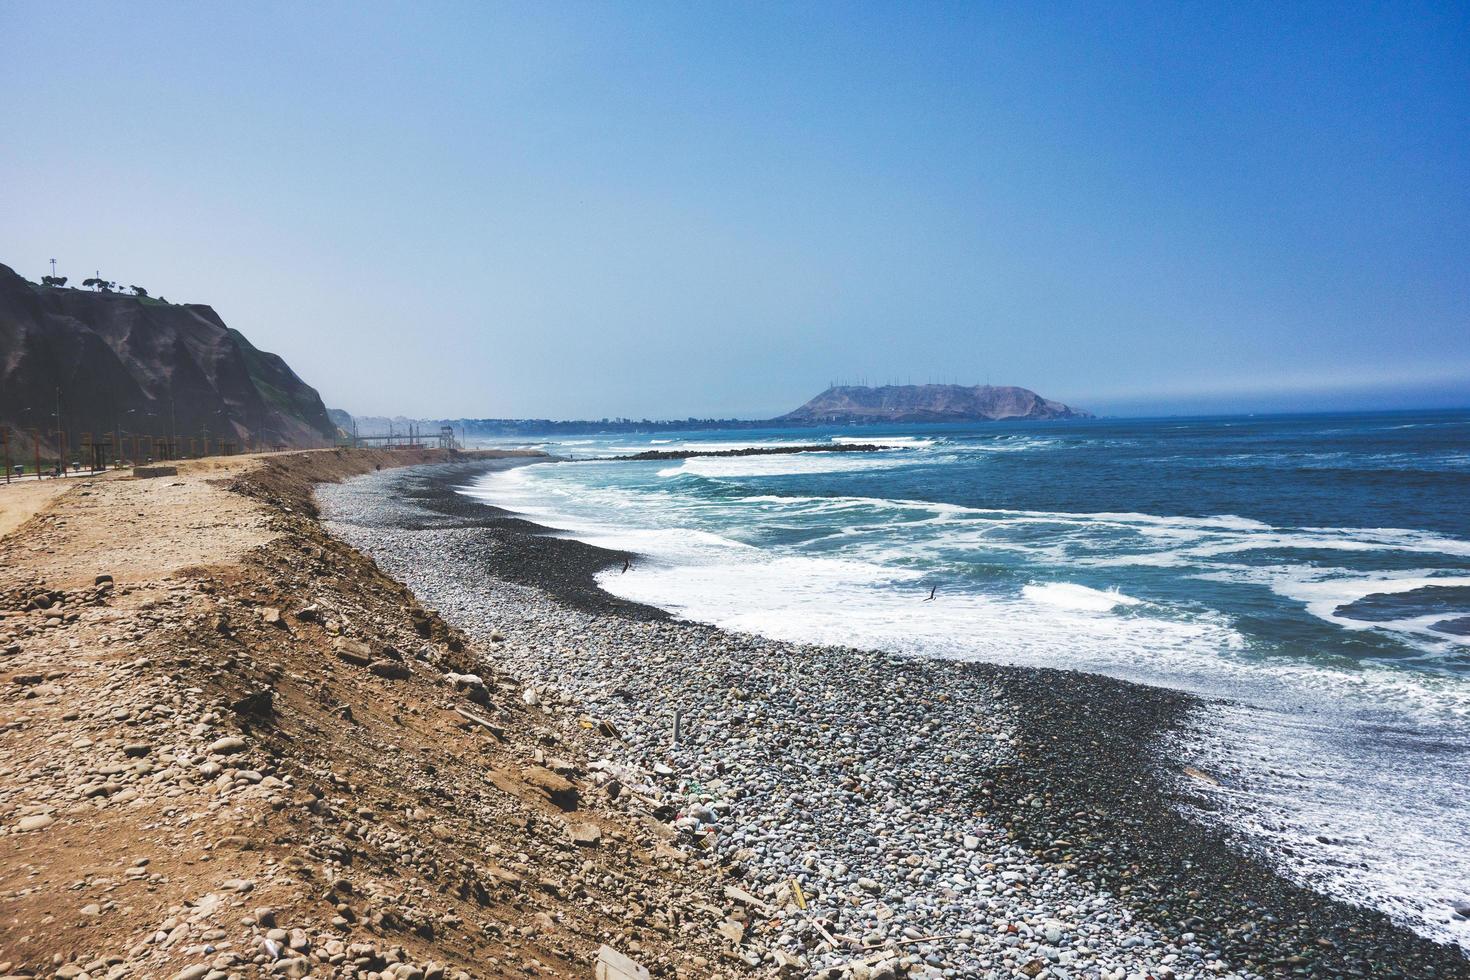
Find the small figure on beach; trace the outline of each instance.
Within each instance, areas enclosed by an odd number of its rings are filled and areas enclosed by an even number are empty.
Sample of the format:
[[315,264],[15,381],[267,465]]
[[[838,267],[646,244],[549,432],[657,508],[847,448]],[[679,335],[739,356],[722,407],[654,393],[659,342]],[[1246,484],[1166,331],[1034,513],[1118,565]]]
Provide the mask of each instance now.
[[935,599],[937,591],[937,585],[931,587],[931,591],[929,595],[923,601],[932,601]]
[[621,574],[625,574],[630,570],[631,566],[631,560],[627,558],[625,559]]

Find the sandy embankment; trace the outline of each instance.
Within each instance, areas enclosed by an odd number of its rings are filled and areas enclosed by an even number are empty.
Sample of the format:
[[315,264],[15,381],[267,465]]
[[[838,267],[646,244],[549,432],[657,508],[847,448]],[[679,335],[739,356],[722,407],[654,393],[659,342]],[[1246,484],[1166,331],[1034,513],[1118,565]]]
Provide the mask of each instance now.
[[68,478],[57,480],[32,480],[16,481],[9,484],[0,483],[0,537],[8,534],[42,510],[56,497],[71,488],[79,481]]
[[0,543],[0,975],[80,977],[389,976],[589,976],[600,944],[609,943],[661,975],[714,976],[743,969],[712,934],[686,928],[686,911],[702,903],[729,904],[711,881],[650,828],[630,823],[584,768],[607,737],[524,703],[519,683],[486,668],[494,652],[472,645],[359,554],[324,534],[312,516],[311,486],[382,467],[444,458],[437,452],[325,451],[184,464],[177,478],[74,480]]

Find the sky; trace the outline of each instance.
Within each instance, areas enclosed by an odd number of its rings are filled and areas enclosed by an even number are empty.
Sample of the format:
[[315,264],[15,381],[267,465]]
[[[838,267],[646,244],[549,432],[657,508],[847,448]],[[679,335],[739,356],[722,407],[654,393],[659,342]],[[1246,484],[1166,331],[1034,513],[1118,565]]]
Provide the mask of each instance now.
[[765,417],[797,406],[833,381],[1007,383],[1106,414],[1470,406],[1470,3],[542,3],[82,4],[12,0],[0,5],[0,261],[37,280],[53,258],[74,282],[95,273],[177,300],[208,303],[259,347],[280,353],[332,408],[423,417]]

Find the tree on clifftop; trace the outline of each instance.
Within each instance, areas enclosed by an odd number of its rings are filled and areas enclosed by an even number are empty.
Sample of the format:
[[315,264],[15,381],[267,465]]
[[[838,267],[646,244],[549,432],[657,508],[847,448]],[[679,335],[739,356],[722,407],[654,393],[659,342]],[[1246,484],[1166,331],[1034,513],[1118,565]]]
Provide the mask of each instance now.
[[148,297],[148,292],[145,288],[138,285],[134,285],[129,288],[131,288],[135,296],[142,297]]
[[52,276],[48,275],[42,277],[42,283],[44,286],[57,287],[64,287],[67,281],[67,277],[63,276]]

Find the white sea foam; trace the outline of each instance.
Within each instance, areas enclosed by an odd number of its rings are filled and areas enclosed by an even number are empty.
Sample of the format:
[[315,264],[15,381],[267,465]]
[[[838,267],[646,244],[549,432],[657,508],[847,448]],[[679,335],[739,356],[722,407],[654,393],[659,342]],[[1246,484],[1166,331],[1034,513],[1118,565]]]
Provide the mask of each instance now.
[[[811,441],[791,440],[773,440],[687,441],[664,441],[660,451],[692,452],[690,453],[735,451],[750,449],[764,449],[795,448],[813,444]],[[626,445],[615,447],[611,451],[630,453],[645,451],[647,446]]]
[[1470,645],[1470,637],[1446,633],[1431,628],[1451,615],[1445,612],[1371,621],[1340,614],[1337,610],[1370,596],[1404,593],[1424,588],[1470,587],[1470,577],[1450,574],[1434,569],[1410,569],[1387,572],[1363,572],[1350,569],[1299,564],[1261,566],[1237,565],[1193,576],[1202,580],[1263,584],[1279,595],[1300,603],[1309,614],[1343,629],[1355,631],[1384,631],[1406,635],[1401,638],[1416,648],[1431,653],[1441,653],[1454,647]]
[[1430,587],[1470,587],[1470,576],[1436,576],[1420,572],[1407,575],[1356,575],[1307,581],[1279,578],[1272,583],[1273,590],[1282,595],[1304,603],[1308,613],[1347,629],[1392,628],[1393,622],[1369,622],[1337,614],[1338,609],[1372,595],[1402,593]]
[[1137,600],[1063,583],[1039,591],[1042,599],[941,592],[934,602],[923,601],[929,592],[921,573],[856,560],[771,554],[762,549],[695,553],[681,542],[679,559],[649,559],[626,575],[612,570],[599,579],[605,589],[625,599],[657,605],[690,619],[794,641],[864,646],[908,653],[1056,665],[1057,637],[1094,652],[1152,650],[1162,659],[1171,652],[1183,656],[1198,644],[1236,644],[1226,624],[1209,618],[1119,617],[1099,614]]
[[850,445],[874,445],[894,448],[915,449],[930,448],[938,443],[937,439],[911,436],[887,436],[851,437],[833,436],[830,441],[835,444]]
[[838,504],[869,507],[885,510],[927,511],[937,515],[987,517],[997,522],[1090,525],[1108,524],[1120,527],[1135,526],[1171,529],[1228,530],[1245,531],[1272,530],[1271,526],[1260,521],[1229,514],[1198,517],[1190,516],[1163,516],[1130,512],[1059,512],[985,508],[925,500],[855,496],[824,496],[820,497],[771,495],[745,497],[746,501],[778,502],[794,506],[813,505],[826,507]]
[[912,464],[915,460],[882,456],[874,454],[812,452],[808,453],[761,456],[696,456],[657,472],[662,477],[692,475],[710,478],[766,477],[883,469]]
[[1060,440],[1034,437],[998,437],[982,440],[960,441],[945,444],[945,449],[954,452],[975,454],[1018,453],[1061,448],[1067,444]]
[[1435,733],[1437,726],[1408,725],[1393,704],[1379,709],[1363,698],[1344,710],[1323,710],[1320,699],[1335,692],[1323,690],[1310,704],[1214,702],[1196,722],[1197,738],[1190,750],[1196,766],[1220,778],[1221,787],[1190,786],[1212,798],[1211,807],[1190,810],[1196,818],[1238,834],[1292,878],[1347,901],[1379,909],[1435,939],[1470,947],[1470,925],[1453,915],[1452,906],[1464,900],[1463,816],[1470,801],[1464,734],[1447,739]]
[[782,439],[724,440],[698,440],[667,438],[650,438],[643,440],[620,434],[601,438],[558,440],[548,442],[554,453],[584,461],[590,458],[633,455],[654,450],[665,452],[698,453],[712,453],[748,449],[789,448],[811,445],[812,441]]
[[1030,600],[1058,607],[1090,612],[1109,612],[1120,606],[1131,606],[1139,604],[1140,600],[1122,594],[1116,590],[1103,591],[1072,583],[1060,582],[1041,584],[1030,584],[1023,587],[1022,594]]

